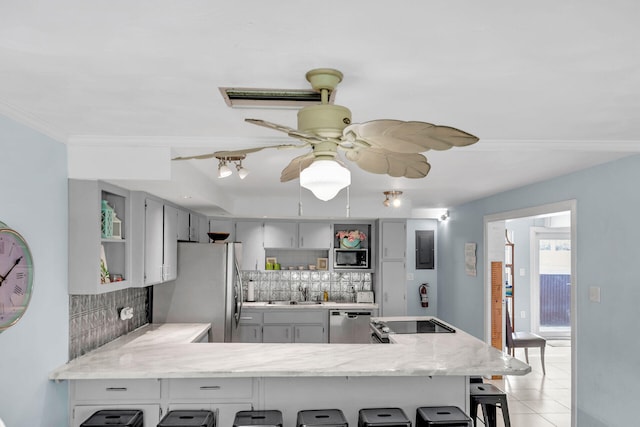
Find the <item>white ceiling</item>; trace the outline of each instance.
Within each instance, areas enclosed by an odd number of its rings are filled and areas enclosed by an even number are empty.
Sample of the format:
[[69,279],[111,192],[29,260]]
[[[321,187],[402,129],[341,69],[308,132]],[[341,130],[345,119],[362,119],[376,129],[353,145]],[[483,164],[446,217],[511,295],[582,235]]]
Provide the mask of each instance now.
[[235,175],[223,180],[216,178],[216,160],[170,161],[170,157],[290,142],[285,134],[244,123],[244,117],[260,118],[296,128],[296,110],[228,108],[217,88],[222,86],[306,89],[305,73],[314,67],[339,68],[344,74],[335,102],[351,109],[354,123],[383,118],[423,121],[460,128],[481,138],[477,145],[443,152],[426,152],[433,169],[425,179],[411,180],[369,174],[352,165],[351,206],[360,216],[386,216],[393,209],[382,207],[382,190],[399,189],[405,192],[405,215],[414,216],[421,209],[451,206],[640,152],[640,4],[636,1],[440,1],[410,0],[399,2],[372,0],[279,1],[59,0],[55,2],[0,0],[0,112],[70,145],[69,176],[103,178],[134,189],[143,189],[209,214],[290,216],[296,215],[299,196],[306,202],[306,214],[343,215],[346,195],[322,206],[305,189],[301,197],[297,181],[280,184],[279,173],[300,151],[265,150],[251,155],[243,163],[252,172],[243,182]]

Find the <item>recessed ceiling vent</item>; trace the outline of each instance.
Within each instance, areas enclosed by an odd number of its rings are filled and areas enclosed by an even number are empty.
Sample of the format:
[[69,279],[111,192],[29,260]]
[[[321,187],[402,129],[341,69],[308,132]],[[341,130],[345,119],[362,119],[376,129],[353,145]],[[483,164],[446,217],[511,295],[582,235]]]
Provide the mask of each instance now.
[[[260,107],[283,108],[301,108],[310,105],[314,105],[321,104],[321,93],[313,90],[305,89],[269,89],[220,87],[219,89],[227,105],[234,108],[255,108]],[[329,103],[333,105],[336,91],[330,92]]]

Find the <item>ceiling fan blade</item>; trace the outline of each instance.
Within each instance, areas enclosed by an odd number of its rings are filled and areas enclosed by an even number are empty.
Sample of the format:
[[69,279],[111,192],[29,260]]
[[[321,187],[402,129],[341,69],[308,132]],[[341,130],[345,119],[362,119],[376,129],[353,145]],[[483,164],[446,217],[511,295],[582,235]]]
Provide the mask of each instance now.
[[326,140],[326,139],[314,134],[304,132],[282,125],[277,124],[260,119],[256,119],[246,118],[245,120],[246,122],[261,126],[280,131],[286,133],[291,137],[296,138],[302,140],[306,142],[322,142]]
[[213,158],[215,157],[215,153],[208,153],[210,154],[197,155],[193,156],[177,157],[176,157],[171,160],[181,160],[200,159],[208,159]]
[[282,182],[286,182],[290,181],[299,177],[301,171],[311,165],[315,159],[314,152],[309,152],[309,153],[299,156],[293,159],[282,171],[280,181]]
[[452,147],[458,147],[470,145],[480,140],[473,135],[451,127],[434,125],[426,122],[392,120],[384,119],[371,121],[359,124],[352,124],[343,130],[343,139],[348,142],[352,142],[356,147],[359,140],[368,145],[400,153],[417,153],[429,150],[446,150]]
[[345,154],[347,159],[353,161],[361,168],[367,172],[379,174],[387,174],[393,177],[403,177],[416,179],[425,177],[429,172],[431,167],[424,155],[417,153],[401,153],[390,151],[380,148],[370,148],[361,150],[347,151]]
[[288,134],[290,132],[296,130],[287,126],[277,124],[260,119],[245,118],[246,122],[257,125],[280,131]]
[[299,148],[306,147],[308,144],[295,145],[297,144],[282,144],[278,145],[274,145],[237,150],[221,151],[217,151],[213,153],[192,156],[180,157],[173,158],[172,160],[206,159],[215,158],[233,158],[240,157],[244,158],[248,154],[260,151],[266,149],[276,148],[276,149]]

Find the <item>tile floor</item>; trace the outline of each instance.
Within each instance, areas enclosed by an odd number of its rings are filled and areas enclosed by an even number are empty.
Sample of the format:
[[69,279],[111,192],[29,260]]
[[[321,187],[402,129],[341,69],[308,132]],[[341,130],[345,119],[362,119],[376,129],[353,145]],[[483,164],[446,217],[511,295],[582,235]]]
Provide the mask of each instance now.
[[[532,367],[532,372],[525,376],[506,376],[501,380],[492,380],[491,382],[507,393],[507,397],[511,422],[511,427],[571,427],[571,346],[551,346],[548,341],[545,353],[545,360],[546,376],[542,375],[539,353],[537,349],[529,349],[529,360]],[[521,360],[525,360],[524,349],[517,349],[515,356]],[[498,412],[498,426],[504,426],[499,410]],[[483,426],[482,422],[478,419],[478,426]]]

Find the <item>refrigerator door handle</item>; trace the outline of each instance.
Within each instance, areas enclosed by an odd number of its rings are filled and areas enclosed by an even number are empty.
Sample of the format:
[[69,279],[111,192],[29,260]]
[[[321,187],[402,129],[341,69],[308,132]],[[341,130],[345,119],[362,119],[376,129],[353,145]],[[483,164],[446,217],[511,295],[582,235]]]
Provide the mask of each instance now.
[[243,290],[241,274],[238,264],[237,259],[238,258],[234,259],[235,273],[237,278],[235,286],[235,296],[234,294],[235,302],[234,307],[235,328],[237,329],[239,325],[241,316],[242,308],[242,288]]

